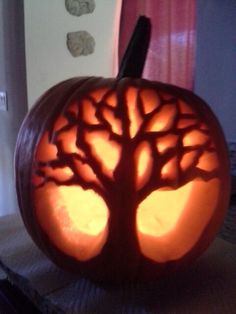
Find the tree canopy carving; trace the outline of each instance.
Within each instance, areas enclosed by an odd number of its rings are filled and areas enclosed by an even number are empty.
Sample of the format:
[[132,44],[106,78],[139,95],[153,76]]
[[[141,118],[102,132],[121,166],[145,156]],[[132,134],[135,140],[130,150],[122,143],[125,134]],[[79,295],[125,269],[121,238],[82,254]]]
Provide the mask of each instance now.
[[197,112],[189,105],[182,100],[165,92],[146,87],[138,87],[128,85],[121,91],[117,92],[115,88],[106,87],[91,91],[85,96],[79,99],[74,99],[46,130],[40,142],[36,153],[34,182],[36,187],[41,187],[50,181],[58,185],[78,185],[85,189],[92,189],[105,198],[116,185],[121,183],[123,178],[130,177],[138,202],[142,201],[146,196],[154,190],[166,187],[173,189],[178,188],[195,178],[207,181],[217,175],[218,161],[208,128]]

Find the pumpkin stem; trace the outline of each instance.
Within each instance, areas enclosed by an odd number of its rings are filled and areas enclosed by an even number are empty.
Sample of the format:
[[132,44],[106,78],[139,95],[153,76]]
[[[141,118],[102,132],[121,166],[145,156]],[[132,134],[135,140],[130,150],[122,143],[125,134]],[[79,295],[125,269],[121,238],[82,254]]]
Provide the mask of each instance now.
[[150,39],[151,31],[151,26],[150,19],[144,16],[140,16],[138,20],[126,50],[120,64],[119,71],[116,79],[120,79],[125,77],[140,78],[142,75],[148,49]]

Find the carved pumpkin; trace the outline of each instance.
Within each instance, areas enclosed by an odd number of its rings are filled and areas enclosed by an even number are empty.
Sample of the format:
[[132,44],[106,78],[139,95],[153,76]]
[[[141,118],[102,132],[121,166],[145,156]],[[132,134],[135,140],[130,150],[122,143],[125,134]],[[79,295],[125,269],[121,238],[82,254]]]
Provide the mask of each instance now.
[[22,216],[29,233],[40,248],[57,264],[66,269],[81,272],[94,279],[120,281],[134,279],[152,279],[185,265],[200,255],[207,247],[215,235],[222,221],[228,204],[229,190],[229,166],[225,142],[219,124],[208,106],[192,92],[170,85],[133,78],[109,79],[88,77],[71,79],[58,84],[43,95],[26,117],[19,134],[16,152],[16,177],[18,198]]

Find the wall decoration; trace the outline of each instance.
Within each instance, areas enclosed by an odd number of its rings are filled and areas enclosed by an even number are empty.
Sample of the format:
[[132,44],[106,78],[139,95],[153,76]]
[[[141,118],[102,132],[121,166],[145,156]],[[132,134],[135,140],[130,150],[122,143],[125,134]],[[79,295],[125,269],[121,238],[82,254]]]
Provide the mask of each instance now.
[[94,11],[95,7],[95,1],[93,0],[65,0],[65,5],[67,10],[71,15],[80,16],[84,14],[92,13]]
[[73,57],[77,57],[83,55],[85,56],[93,53],[95,48],[95,40],[92,36],[91,34],[86,31],[79,31],[75,32],[71,32],[67,33],[67,44],[68,50],[69,50]]

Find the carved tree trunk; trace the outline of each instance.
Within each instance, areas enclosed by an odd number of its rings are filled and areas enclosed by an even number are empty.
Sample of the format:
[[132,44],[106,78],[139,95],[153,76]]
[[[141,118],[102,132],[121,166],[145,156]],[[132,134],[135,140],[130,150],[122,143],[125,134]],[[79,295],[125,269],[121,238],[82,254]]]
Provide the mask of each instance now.
[[[139,260],[137,235],[136,234],[136,215],[137,205],[135,189],[135,169],[134,156],[132,147],[128,144],[123,146],[121,158],[115,174],[115,183],[109,194],[108,206],[113,209],[111,214],[110,212],[109,225],[109,233],[106,246],[108,250],[111,260],[118,259],[120,264],[120,268],[123,269],[127,276],[137,273],[137,269]],[[128,260],[132,260],[132,266],[130,269],[127,265]]]

